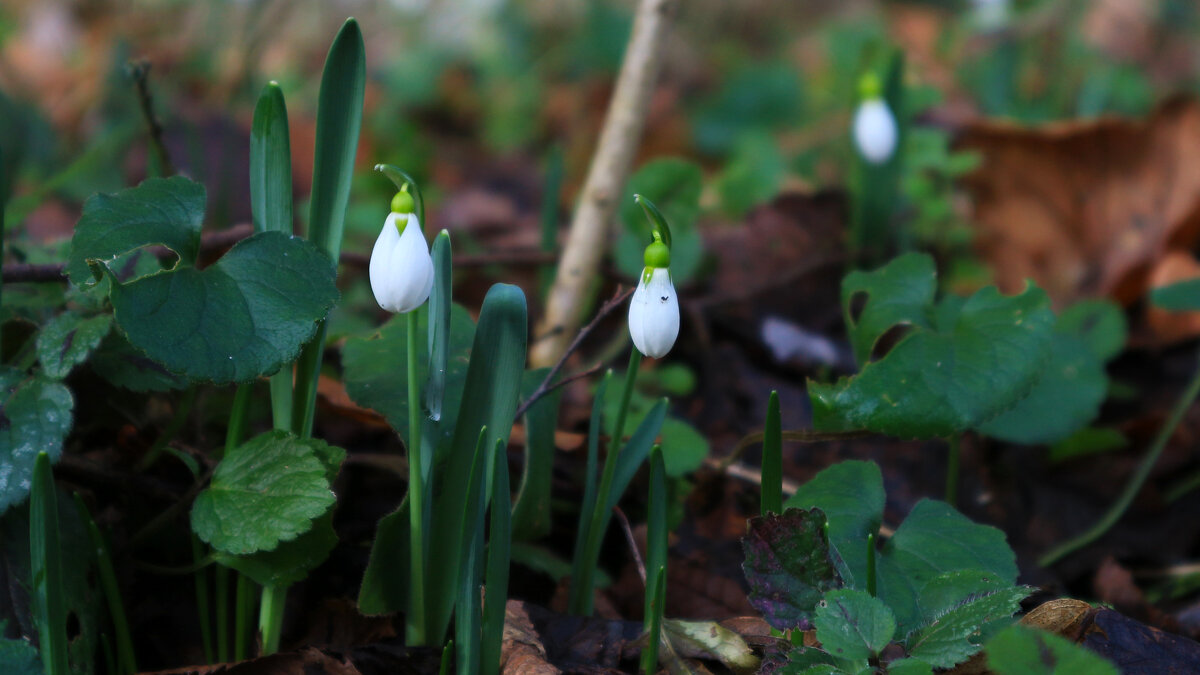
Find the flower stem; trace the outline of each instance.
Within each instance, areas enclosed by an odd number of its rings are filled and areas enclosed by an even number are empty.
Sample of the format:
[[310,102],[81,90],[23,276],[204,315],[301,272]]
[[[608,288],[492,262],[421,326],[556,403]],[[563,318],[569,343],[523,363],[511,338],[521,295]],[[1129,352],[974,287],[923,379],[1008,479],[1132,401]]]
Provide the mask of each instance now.
[[867,536],[867,592],[873,597],[877,596],[875,534],[872,533]]
[[263,586],[259,620],[260,630],[262,641],[262,656],[270,655],[276,653],[279,648],[283,616],[286,603],[287,586],[272,586]]
[[631,347],[630,358],[624,381],[619,408],[605,461],[604,467],[591,521],[588,528],[588,537],[581,569],[579,607],[573,608],[577,614],[590,615],[592,611],[592,595],[595,568],[598,562],[599,550],[604,534],[610,492],[620,450],[628,408],[642,356],[636,347]]
[[956,506],[960,468],[960,446],[961,434],[955,433],[947,439],[948,447],[948,452],[946,466],[945,491],[944,500],[952,506]]
[[1099,521],[1090,529],[1044,554],[1038,561],[1042,567],[1049,566],[1103,536],[1124,514],[1146,481],[1174,432],[1190,407],[1200,393],[1200,364],[1198,364],[1196,372],[1188,386],[1176,403],[1169,417],[1155,439],[1149,452],[1144,458],[1133,476],[1118,499]]
[[411,311],[406,314],[407,326],[407,362],[409,433],[408,447],[410,523],[410,601],[406,629],[406,642],[408,646],[424,646],[426,638],[424,589],[425,585],[425,558],[423,479],[420,438],[421,421],[417,361],[417,311]]

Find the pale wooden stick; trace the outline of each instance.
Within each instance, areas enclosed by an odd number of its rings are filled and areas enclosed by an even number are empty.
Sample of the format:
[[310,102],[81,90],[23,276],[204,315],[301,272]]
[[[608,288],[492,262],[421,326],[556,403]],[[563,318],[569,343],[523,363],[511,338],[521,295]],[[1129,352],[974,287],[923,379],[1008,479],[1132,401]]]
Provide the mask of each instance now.
[[531,368],[550,367],[559,360],[581,324],[581,309],[588,307],[587,297],[609,243],[609,224],[613,219],[641,137],[655,82],[660,68],[665,36],[671,14],[679,0],[641,0],[614,93],[578,206],[574,215],[553,285],[548,294],[545,315],[539,325],[530,357]]

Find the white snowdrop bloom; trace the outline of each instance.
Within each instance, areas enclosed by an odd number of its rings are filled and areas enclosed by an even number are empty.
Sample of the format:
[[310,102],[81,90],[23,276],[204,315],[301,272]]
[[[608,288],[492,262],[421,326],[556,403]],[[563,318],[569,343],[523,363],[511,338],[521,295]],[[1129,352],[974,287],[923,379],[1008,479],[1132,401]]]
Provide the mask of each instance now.
[[391,212],[387,218],[373,249],[369,265],[369,277],[375,299],[382,308],[391,312],[404,313],[416,309],[429,298],[434,279],[433,261],[418,218],[415,214]]
[[973,22],[978,29],[986,32],[998,30],[1004,28],[1008,23],[1010,4],[1009,0],[972,0],[973,8]]
[[891,157],[896,148],[898,136],[897,124],[894,116],[884,99],[876,97],[862,101],[855,114],[853,126],[854,140],[861,155],[871,164],[883,164]]
[[643,355],[660,359],[669,352],[679,333],[680,319],[679,304],[669,271],[669,250],[659,240],[648,246],[645,253],[646,266],[631,300],[628,319],[630,334],[635,346]]

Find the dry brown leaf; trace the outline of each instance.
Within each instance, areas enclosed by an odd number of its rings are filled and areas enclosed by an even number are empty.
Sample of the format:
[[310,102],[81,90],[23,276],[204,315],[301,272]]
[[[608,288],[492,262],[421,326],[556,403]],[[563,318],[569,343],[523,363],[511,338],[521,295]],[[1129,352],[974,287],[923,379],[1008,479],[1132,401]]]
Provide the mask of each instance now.
[[[1049,601],[1035,608],[1019,620],[1020,624],[1057,634],[1074,642],[1078,642],[1095,611],[1089,603],[1069,598],[1062,598]],[[987,675],[992,672],[987,666],[985,654],[981,651],[968,660],[949,671],[948,675]]]
[[502,639],[501,672],[507,675],[557,675],[561,670],[547,662],[546,649],[542,643],[523,603],[509,599],[506,604],[506,613]]
[[[1185,340],[1200,335],[1200,312],[1172,312],[1149,305],[1145,313],[1146,324],[1157,344],[1169,344]],[[1150,275],[1149,282],[1150,289],[1200,277],[1200,265],[1191,254],[1181,251],[1172,251],[1158,261]]]
[[1106,295],[1127,304],[1144,295],[1149,272],[1168,250],[1192,247],[1200,233],[1200,155],[1192,149],[1200,146],[1200,106],[1193,99],[1177,98],[1162,105],[1145,120],[1107,118],[1089,122],[1056,123],[1030,129],[1002,123],[980,123],[966,129],[959,147],[983,153],[983,166],[966,181],[974,196],[980,254],[993,265],[999,286],[1007,292],[1020,291],[1029,277],[1043,287],[1059,307],[1083,297]]

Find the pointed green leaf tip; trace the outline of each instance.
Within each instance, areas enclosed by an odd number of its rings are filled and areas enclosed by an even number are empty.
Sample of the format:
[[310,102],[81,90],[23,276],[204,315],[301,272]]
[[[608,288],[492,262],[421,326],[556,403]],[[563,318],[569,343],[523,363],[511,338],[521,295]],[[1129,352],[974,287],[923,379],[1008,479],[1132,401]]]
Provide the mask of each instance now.
[[671,232],[668,224],[661,212],[648,198],[640,194],[634,194],[635,202],[641,205],[652,225],[652,234],[659,234],[655,238],[656,242],[660,240],[669,249],[672,244]]

